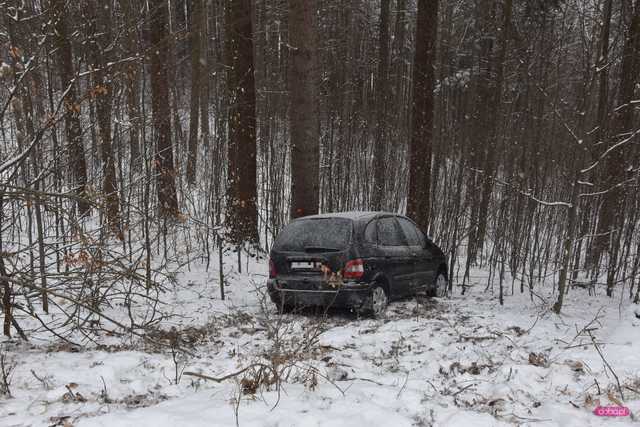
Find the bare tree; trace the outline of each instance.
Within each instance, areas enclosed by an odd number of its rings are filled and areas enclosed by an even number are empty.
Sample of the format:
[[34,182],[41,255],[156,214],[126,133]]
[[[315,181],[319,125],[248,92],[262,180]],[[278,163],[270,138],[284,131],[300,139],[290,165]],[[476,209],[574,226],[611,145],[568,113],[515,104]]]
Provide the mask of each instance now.
[[377,114],[375,126],[374,153],[373,163],[374,167],[374,183],[372,197],[372,206],[374,210],[381,210],[385,192],[385,184],[387,171],[383,164],[387,119],[386,115],[387,109],[388,80],[389,58],[389,24],[390,4],[390,0],[381,0],[380,5],[381,10],[380,14],[379,33],[379,57],[378,70],[376,84],[376,92]]
[[93,85],[91,95],[95,102],[97,122],[99,130],[100,148],[103,176],[103,190],[106,209],[106,219],[111,229],[122,239],[120,212],[120,204],[116,179],[115,158],[112,145],[112,107],[114,87],[112,76],[107,74],[107,65],[112,57],[114,48],[110,28],[111,24],[110,13],[111,9],[100,2],[90,1],[87,5],[90,12],[91,43],[89,50],[93,69],[92,78]]
[[164,216],[176,216],[179,212],[175,182],[175,169],[173,157],[173,147],[171,137],[171,110],[169,102],[169,96],[168,65],[166,55],[169,51],[168,14],[167,3],[163,0],[153,0],[148,2],[150,47],[149,51],[150,61],[150,72],[153,120],[156,144],[155,167],[157,175],[157,189],[159,208],[159,213]]
[[638,81],[638,73],[640,61],[640,0],[624,1],[630,13],[630,18],[626,30],[620,70],[620,86],[618,92],[617,102],[612,119],[612,137],[604,161],[606,172],[604,182],[605,194],[598,224],[599,245],[604,246],[603,239],[608,242],[608,258],[607,295],[612,296],[613,292],[615,272],[622,240],[621,231],[623,230],[626,216],[623,202],[625,198],[625,181],[631,179],[634,166],[631,145],[629,140],[633,138],[634,130],[634,90]]
[[[201,19],[203,0],[190,0],[191,18],[189,24],[190,30],[189,34],[191,49],[191,80],[189,137],[188,141],[187,180],[189,184],[194,185],[196,177],[196,168],[198,152],[198,134],[199,126],[201,94],[200,83],[201,85],[202,61],[203,54],[201,46],[203,41],[202,28],[202,17]],[[203,116],[203,120],[208,119]]]
[[288,20],[290,59],[289,82],[290,103],[289,108],[291,151],[291,214],[292,218],[316,214],[319,207],[319,137],[317,70],[317,32],[315,19],[316,11],[314,1],[288,0],[289,22]]
[[228,213],[232,239],[238,243],[244,241],[258,243],[257,216],[256,155],[256,114],[255,83],[253,59],[253,39],[251,2],[247,0],[227,2],[225,15],[227,30],[225,53],[228,68],[227,91],[229,104],[228,109],[229,141],[228,147],[229,175]]
[[410,151],[409,187],[407,205],[407,212],[423,230],[428,230],[429,224],[431,197],[431,169],[433,146],[434,79],[435,79],[436,44],[438,15],[438,0],[418,0],[418,14],[416,30],[416,42],[413,77],[412,124],[412,130],[410,142]]
[[75,189],[78,196],[77,206],[81,217],[90,214],[90,204],[85,200],[86,196],[85,189],[87,181],[87,168],[84,153],[80,120],[81,106],[77,96],[76,87],[77,79],[74,71],[72,46],[67,29],[67,17],[69,13],[66,9],[67,1],[63,0],[52,0],[51,8],[56,38],[57,54],[60,67],[60,77],[63,84],[67,86],[65,98],[65,127],[71,167],[69,177],[71,187]]
[[[140,62],[135,62],[127,65],[125,71],[125,81],[129,126],[129,144],[131,168],[132,172],[139,172],[139,168],[141,164],[140,134],[141,118],[139,97],[140,97],[139,83],[140,73]],[[131,57],[139,54],[140,50],[140,43],[138,39],[137,26],[136,4],[135,0],[120,0],[119,3],[124,15],[126,26],[125,46],[123,48],[123,52]]]

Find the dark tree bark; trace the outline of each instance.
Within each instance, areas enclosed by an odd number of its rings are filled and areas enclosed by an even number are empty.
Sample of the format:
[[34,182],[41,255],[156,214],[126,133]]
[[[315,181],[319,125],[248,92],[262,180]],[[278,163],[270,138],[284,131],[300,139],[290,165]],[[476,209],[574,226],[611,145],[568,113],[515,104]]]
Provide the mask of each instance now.
[[66,111],[64,117],[66,137],[70,160],[70,171],[68,175],[70,180],[70,186],[75,189],[76,194],[79,198],[77,203],[78,213],[82,216],[90,215],[90,205],[85,199],[86,195],[85,190],[87,182],[87,168],[85,159],[80,120],[81,107],[77,95],[71,43],[69,39],[66,17],[68,12],[65,10],[66,0],[52,0],[53,19],[55,24],[55,29],[57,52],[60,70],[60,76],[63,87],[68,88],[64,102]]
[[[478,31],[477,41],[478,57],[478,74],[475,80],[474,118],[472,127],[473,131],[472,141],[469,145],[469,163],[472,168],[482,170],[483,174],[472,173],[467,185],[472,188],[482,188],[492,184],[491,173],[486,155],[492,151],[492,134],[496,118],[490,113],[495,101],[493,97],[495,92],[492,87],[494,64],[492,60],[494,45],[495,33],[491,30],[496,14],[496,0],[475,3],[476,23]],[[467,266],[475,263],[477,254],[481,250],[484,237],[482,233],[482,209],[484,190],[468,192],[471,212],[469,237],[467,251]]]
[[[137,62],[126,65],[126,75],[125,79],[128,115],[129,121],[129,142],[131,170],[135,172],[139,171],[141,164],[140,139],[140,122],[139,87],[140,64]],[[127,27],[126,45],[125,50],[126,54],[132,57],[139,52],[139,48],[135,10],[136,0],[120,0],[120,4],[123,11]]]
[[253,46],[252,13],[250,0],[229,0],[226,5],[226,23],[227,33],[225,51],[228,79],[227,87],[229,104],[228,109],[229,142],[228,146],[229,172],[228,217],[232,240],[238,243],[245,241],[257,243],[258,239],[257,218],[256,155],[256,109]]
[[202,0],[202,4],[200,20],[200,33],[201,31],[200,48],[201,67],[200,74],[200,98],[199,102],[200,106],[200,113],[201,141],[205,149],[208,150],[209,146],[210,131],[209,122],[209,97],[210,93],[209,76],[209,47],[208,18],[209,14],[208,7],[208,0]]
[[[638,80],[637,72],[640,59],[638,55],[638,47],[640,43],[640,0],[636,0],[632,6],[629,0],[628,5],[632,12],[626,32],[620,74],[620,84],[617,100],[617,104],[612,117],[612,136],[610,145],[611,151],[606,155],[605,162],[606,171],[605,184],[606,191],[598,225],[598,235],[604,237],[608,243],[608,260],[607,295],[612,297],[614,284],[612,271],[617,267],[617,257],[621,240],[621,231],[624,226],[625,216],[624,202],[625,194],[625,180],[632,177],[626,175],[636,167],[632,162],[632,145],[630,139],[634,128],[634,89]],[[616,148],[611,147],[619,144],[623,144]]]
[[290,60],[289,69],[289,87],[290,99],[289,114],[291,149],[291,217],[295,218],[318,213],[319,205],[319,131],[317,73],[317,32],[315,18],[316,10],[314,1],[304,0],[288,0]]
[[487,126],[486,152],[483,164],[485,173],[483,179],[478,219],[477,252],[482,250],[487,229],[489,210],[497,168],[497,158],[498,150],[500,117],[502,112],[502,89],[504,77],[504,64],[507,53],[512,11],[512,0],[504,0],[502,4],[502,25],[498,31],[499,41],[499,49],[495,59],[495,65],[491,68],[495,69],[495,79],[492,84],[489,105],[481,106],[489,111]]
[[382,210],[382,203],[385,193],[385,178],[388,171],[384,166],[385,133],[387,118],[388,73],[389,65],[389,24],[390,4],[390,0],[381,0],[381,10],[379,28],[379,59],[376,88],[376,115],[375,132],[373,165],[374,169],[374,182],[372,198],[372,206],[374,210]]
[[[607,129],[609,98],[609,48],[610,28],[612,13],[612,6],[613,0],[606,0],[604,6],[602,27],[600,37],[600,56],[597,65],[597,70],[599,74],[599,81],[598,104],[596,130],[593,134],[592,155],[592,161],[596,160],[602,150],[595,148],[601,146],[600,142],[607,136]],[[596,235],[591,248],[589,259],[589,266],[597,269],[602,253],[606,247],[608,240],[606,235]]]
[[435,75],[434,66],[437,59],[436,54],[436,43],[438,19],[438,0],[419,0],[416,33],[416,46],[413,77],[412,128],[409,149],[410,156],[409,187],[407,206],[407,213],[424,231],[428,231],[430,210],[431,169],[433,146],[434,79]]
[[110,27],[112,23],[110,17],[110,9],[104,7],[101,1],[91,1],[88,5],[92,14],[91,19],[92,32],[91,37],[90,48],[93,70],[92,77],[93,83],[92,94],[96,107],[96,113],[99,135],[103,174],[103,185],[102,190],[105,198],[106,218],[110,228],[114,231],[119,238],[123,239],[120,221],[120,204],[116,180],[115,159],[112,144],[112,137],[111,120],[114,85],[112,76],[107,74],[106,67],[112,56],[113,50]]
[[594,133],[596,137],[596,145],[602,136],[606,134],[605,128],[607,117],[608,95],[608,91],[609,66],[608,62],[609,58],[609,48],[610,28],[612,13],[612,6],[613,0],[605,0],[604,13],[600,40],[601,46],[600,57],[598,62],[599,84],[598,109],[597,118],[598,122],[597,124],[598,130]]
[[157,171],[157,189],[159,208],[159,215],[164,216],[177,216],[179,212],[175,184],[175,172],[171,134],[171,110],[169,100],[169,90],[167,54],[170,49],[167,12],[168,13],[167,3],[163,0],[152,0],[148,2],[149,8],[149,38],[151,46],[149,50],[150,62],[153,125],[156,139],[155,167]]
[[202,20],[200,15],[202,14],[202,0],[191,0],[190,4],[191,8],[191,16],[189,21],[190,29],[189,35],[191,48],[191,80],[189,138],[188,140],[187,179],[188,183],[192,185],[195,183],[198,148],[198,138],[200,107],[200,100],[201,96],[200,87],[201,80],[200,76],[202,67],[201,62]]
[[[2,294],[3,316],[4,319],[3,324],[3,334],[7,337],[11,337],[11,326],[13,318],[11,301],[12,297],[12,288],[7,278],[8,277],[1,251],[0,254],[0,286],[2,286]],[[2,202],[0,198],[0,207]],[[0,244],[0,250],[2,247]]]

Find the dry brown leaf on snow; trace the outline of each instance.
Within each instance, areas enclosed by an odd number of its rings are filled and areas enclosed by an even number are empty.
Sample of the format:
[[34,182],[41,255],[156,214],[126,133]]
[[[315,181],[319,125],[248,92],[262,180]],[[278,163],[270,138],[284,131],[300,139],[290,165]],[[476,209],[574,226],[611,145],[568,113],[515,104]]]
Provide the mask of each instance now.
[[608,392],[608,396],[609,400],[619,406],[624,406],[622,402],[614,396],[612,392],[610,392],[612,391]]
[[540,367],[546,367],[548,366],[548,362],[547,358],[544,354],[531,352],[529,355],[529,363],[532,365]]

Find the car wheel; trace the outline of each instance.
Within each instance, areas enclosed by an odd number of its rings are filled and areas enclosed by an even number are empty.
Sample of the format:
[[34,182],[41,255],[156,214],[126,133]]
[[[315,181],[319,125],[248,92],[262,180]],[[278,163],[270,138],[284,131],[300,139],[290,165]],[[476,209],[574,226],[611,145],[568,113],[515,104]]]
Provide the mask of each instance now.
[[448,282],[446,276],[443,272],[439,272],[436,277],[432,294],[432,296],[439,298],[443,298],[448,296],[449,289]]
[[379,318],[383,316],[386,310],[389,300],[388,295],[385,289],[379,284],[374,284],[371,291],[370,300],[368,306],[368,313],[371,317],[375,318]]

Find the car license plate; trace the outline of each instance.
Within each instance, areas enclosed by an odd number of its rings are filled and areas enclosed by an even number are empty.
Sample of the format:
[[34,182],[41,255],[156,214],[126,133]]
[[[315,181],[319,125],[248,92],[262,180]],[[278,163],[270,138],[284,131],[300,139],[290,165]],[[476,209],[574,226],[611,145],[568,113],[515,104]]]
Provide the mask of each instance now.
[[293,261],[295,262],[291,262],[291,269],[294,270],[315,270],[319,269],[319,263],[311,261]]

